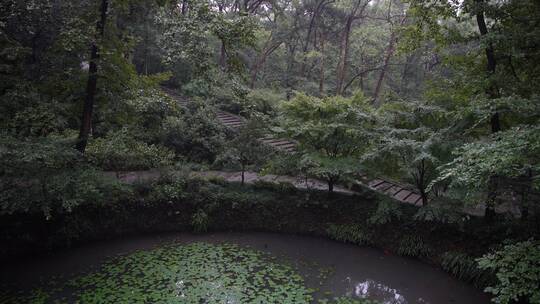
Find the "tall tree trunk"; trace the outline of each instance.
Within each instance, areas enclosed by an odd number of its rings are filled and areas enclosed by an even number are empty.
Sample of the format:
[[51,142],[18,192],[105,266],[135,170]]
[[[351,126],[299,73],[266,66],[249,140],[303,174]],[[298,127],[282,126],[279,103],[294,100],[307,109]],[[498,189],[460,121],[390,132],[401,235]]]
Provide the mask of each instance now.
[[333,193],[334,191],[334,180],[332,179],[330,179],[327,181],[328,185],[328,189],[329,193]]
[[321,29],[320,38],[320,50],[321,54],[320,63],[320,67],[319,88],[319,93],[320,95],[324,95],[324,91],[325,73],[325,35],[323,31]]
[[266,43],[265,47],[257,58],[251,70],[251,76],[250,87],[252,90],[255,86],[255,85],[260,68],[263,66],[266,61],[267,57],[275,51],[282,43],[283,42],[275,42],[275,43],[271,45],[270,43],[272,39],[271,35]]
[[395,34],[393,31],[390,38],[390,41],[386,51],[386,54],[381,71],[378,78],[374,92],[374,96],[373,97],[375,106],[379,104],[379,97],[382,87],[383,82],[389,65],[390,60],[393,55],[394,52]]
[[98,61],[100,57],[98,43],[103,39],[108,9],[108,0],[102,0],[100,8],[100,18],[96,24],[97,34],[95,41],[94,41],[91,46],[89,68],[89,72],[86,91],[86,95],[83,110],[81,122],[81,126],[76,149],[84,154],[88,139],[91,131],[94,102],[97,89],[98,71]]
[[[486,202],[485,219],[487,222],[491,222],[495,215],[495,204],[497,196],[498,178],[494,176],[490,178],[488,188],[488,197]],[[475,0],[476,8],[476,20],[481,37],[487,36],[488,32],[487,26],[485,21],[484,10],[485,0]],[[487,76],[490,77],[496,72],[496,65],[497,65],[495,57],[494,48],[491,42],[486,45],[485,52],[487,63],[486,69],[487,71]],[[490,122],[492,134],[501,131],[499,113],[497,112],[490,117]],[[486,93],[490,99],[495,99],[499,97],[498,87],[494,84],[490,84]]]
[[416,173],[413,173],[412,176],[415,183],[417,189],[420,193],[421,198],[422,202],[422,206],[427,206],[428,202],[428,193],[426,193],[426,182],[425,177],[427,168],[426,167],[425,161],[423,158],[420,163],[420,164],[417,165],[416,169]]
[[[346,75],[347,65],[349,52],[350,38],[350,34],[354,20],[357,19],[357,13],[360,6],[362,0],[358,0],[348,16],[347,15],[346,23],[343,30],[341,39],[340,48],[340,58],[337,69],[336,94],[341,95],[343,94],[343,88],[344,82]],[[370,0],[367,0],[363,6],[360,12],[361,15],[366,7]]]
[[243,186],[245,183],[245,166],[246,165],[242,164],[241,169],[241,185]]
[[[226,71],[227,67],[227,56],[225,43],[224,39],[220,37],[220,43],[221,45],[220,50],[219,65],[222,71]],[[219,13],[222,14],[224,9],[224,7],[223,3],[218,3]]]
[[306,36],[305,42],[302,50],[304,58],[302,60],[300,71],[300,76],[305,76],[306,63],[306,59],[305,56],[308,50],[310,41],[313,30],[315,26],[316,20],[322,10],[327,3],[325,2],[328,0],[320,0],[317,4],[309,23],[308,30]]
[[[488,33],[486,22],[485,23],[484,9],[483,7],[485,3],[484,0],[475,0],[477,7],[476,19],[481,36],[486,36]],[[493,44],[491,42],[486,45],[485,51],[486,56],[487,60],[487,66],[486,66],[488,77],[491,77],[495,73],[497,64],[495,56]],[[491,128],[493,133],[497,132],[501,130],[500,123],[499,113],[494,113],[491,118]],[[500,96],[497,86],[495,84],[491,84],[487,91],[488,98],[495,99]]]
[[[395,50],[396,37],[396,33],[394,29],[392,29],[390,40],[388,46],[386,50],[386,54],[379,78],[378,78],[373,98],[375,106],[379,104],[379,97],[382,87],[389,65],[390,61],[394,54]],[[406,19],[406,15],[404,15],[400,22],[400,26],[403,25]]]
[[287,66],[285,76],[285,80],[286,96],[288,101],[290,98],[290,93],[288,93],[292,91],[293,84],[291,84],[291,76],[294,65],[294,61],[296,50],[296,43],[289,43],[286,45],[287,51]]
[[340,59],[338,63],[337,74],[337,80],[336,95],[343,95],[343,84],[346,74],[346,66],[348,58],[349,44],[350,32],[353,19],[349,18],[343,32],[341,41],[340,46]]
[[222,40],[221,42],[221,46],[220,55],[219,64],[223,72],[227,70],[227,57],[225,44]]

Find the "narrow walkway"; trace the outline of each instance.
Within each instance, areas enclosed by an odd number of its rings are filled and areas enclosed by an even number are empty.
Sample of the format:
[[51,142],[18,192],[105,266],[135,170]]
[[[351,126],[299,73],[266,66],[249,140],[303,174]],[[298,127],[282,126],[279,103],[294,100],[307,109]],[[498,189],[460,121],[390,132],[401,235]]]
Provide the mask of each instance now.
[[[396,182],[381,178],[371,179],[366,176],[362,176],[359,182],[367,186],[373,190],[388,196],[398,201],[419,206],[422,205],[421,195],[410,187],[405,186]],[[296,152],[296,143],[287,139],[274,138],[269,136],[260,139],[260,141],[277,149],[288,153],[292,153]],[[234,130],[236,130],[246,123],[244,118],[224,111],[217,111],[217,117],[223,125]],[[181,104],[187,104],[188,100],[178,94],[173,90],[164,88],[163,91]]]
[[[258,181],[262,181],[278,183],[282,182],[289,183],[298,189],[307,189],[327,191],[327,186],[325,182],[315,179],[308,179],[307,181],[303,178],[290,176],[264,175],[260,175],[254,172],[245,172],[245,180],[246,184],[252,184]],[[104,172],[105,175],[117,179],[122,182],[128,184],[147,183],[157,181],[163,173],[159,170],[145,170],[147,171]],[[189,175],[207,178],[217,177],[223,179],[228,182],[241,182],[241,172],[213,171],[193,171]],[[477,216],[484,216],[484,205],[467,206],[461,211],[467,214]],[[503,213],[510,211],[514,214],[520,213],[516,206],[509,202],[505,204],[500,205],[496,208],[496,212]],[[336,185],[333,190],[337,193],[352,195],[360,192]]]
[[[269,174],[265,175],[260,175],[254,172],[245,172],[244,175],[246,184],[252,184],[259,181],[278,183],[282,182],[291,184],[295,187],[299,189],[319,190],[326,191],[328,188],[325,182],[315,179],[307,179],[289,176],[281,176]],[[162,173],[158,170],[149,170],[145,171],[110,172],[104,172],[107,176],[116,178],[122,182],[128,184],[144,183],[157,181],[161,177]],[[228,182],[241,182],[241,172],[235,171],[231,172],[225,171],[194,171],[189,174],[195,177],[211,178],[213,177],[222,178]],[[334,192],[345,194],[353,194],[356,192],[340,186],[334,186]]]

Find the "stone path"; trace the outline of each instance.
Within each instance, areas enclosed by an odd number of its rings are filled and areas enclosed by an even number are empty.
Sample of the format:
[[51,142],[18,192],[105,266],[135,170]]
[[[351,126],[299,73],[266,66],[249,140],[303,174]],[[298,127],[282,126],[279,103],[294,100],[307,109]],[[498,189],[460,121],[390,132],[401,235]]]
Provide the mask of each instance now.
[[[291,184],[298,189],[327,190],[327,185],[325,182],[315,179],[306,179],[297,177],[287,176],[279,176],[270,174],[264,175],[260,175],[254,172],[245,172],[244,175],[246,184],[252,184],[259,181],[278,183],[282,182]],[[105,175],[111,177],[116,178],[122,182],[128,184],[145,183],[157,181],[163,173],[158,170],[148,170],[146,171],[105,172]],[[241,172],[235,171],[231,172],[225,171],[194,171],[189,174],[195,177],[211,178],[213,177],[222,178],[229,182],[241,182]],[[340,186],[335,186],[334,191],[338,193],[347,194],[353,194],[356,192]]]
[[[316,179],[308,179],[307,181],[303,178],[290,176],[264,175],[260,175],[254,172],[245,172],[245,180],[246,184],[252,184],[258,181],[262,181],[278,183],[283,182],[289,183],[299,189],[310,189],[327,191],[327,183]],[[105,172],[104,174],[109,177],[116,178],[122,182],[128,184],[147,183],[156,181],[164,174],[159,170],[147,170],[143,171]],[[219,177],[229,182],[241,182],[241,172],[213,171],[195,171],[190,173],[191,176],[197,176],[205,178]],[[519,211],[516,205],[509,202],[497,206],[496,213],[504,213],[509,211],[517,217],[519,217]],[[485,208],[483,204],[475,206],[467,206],[462,211],[466,214],[477,216],[483,216]],[[334,191],[341,194],[352,195],[359,192],[339,186],[335,186]]]
[[[381,178],[371,179],[364,175],[360,178],[359,182],[367,186],[373,190],[388,196],[396,200],[401,202],[420,206],[422,203],[421,196],[412,187],[406,186],[396,182]],[[260,141],[282,151],[289,153],[295,153],[297,144],[289,139],[274,138],[269,136],[260,139]],[[234,130],[238,129],[246,123],[245,119],[239,116],[223,111],[217,111],[217,117],[223,125]],[[183,105],[187,104],[188,100],[178,94],[173,90],[164,88],[163,91]]]

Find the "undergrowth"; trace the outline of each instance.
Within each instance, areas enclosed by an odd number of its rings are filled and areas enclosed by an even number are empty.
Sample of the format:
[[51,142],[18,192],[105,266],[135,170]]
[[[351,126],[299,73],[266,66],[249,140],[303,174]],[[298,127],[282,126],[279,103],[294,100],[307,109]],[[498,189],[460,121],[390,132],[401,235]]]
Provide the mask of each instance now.
[[443,270],[463,281],[471,283],[478,287],[484,287],[493,280],[492,274],[478,268],[478,264],[473,257],[460,252],[450,251],[442,254],[440,263]]
[[432,250],[429,245],[424,242],[423,238],[417,235],[404,235],[399,242],[397,252],[399,255],[420,258],[429,256],[431,254]]
[[335,240],[361,245],[367,245],[372,244],[372,233],[367,230],[359,224],[353,223],[348,224],[330,224],[326,231],[329,237]]

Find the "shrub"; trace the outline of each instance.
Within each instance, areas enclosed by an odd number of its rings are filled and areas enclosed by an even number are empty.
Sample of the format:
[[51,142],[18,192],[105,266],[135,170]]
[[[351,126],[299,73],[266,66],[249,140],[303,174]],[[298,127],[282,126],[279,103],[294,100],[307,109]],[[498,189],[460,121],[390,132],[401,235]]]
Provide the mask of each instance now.
[[155,145],[150,145],[137,140],[130,134],[126,128],[116,132],[111,132],[105,137],[91,140],[87,148],[86,153],[91,162],[105,170],[112,170],[116,171],[127,170],[142,170],[166,166],[171,164],[174,154],[166,148]]
[[159,140],[163,121],[168,117],[178,117],[181,113],[181,108],[178,104],[177,101],[162,93],[154,90],[150,91],[135,97],[126,101],[132,113],[129,116],[130,125],[136,126],[137,130],[137,137],[146,142],[155,142]]
[[491,293],[495,296],[493,300],[497,303],[505,304],[520,301],[531,303],[540,303],[540,241],[530,240],[504,246],[503,249],[485,255],[477,260],[480,269],[494,271],[498,282],[491,286],[486,288],[485,291]]
[[481,270],[478,266],[478,264],[473,257],[463,253],[449,251],[451,252],[445,252],[441,257],[441,267],[447,272],[451,274],[461,280],[472,283],[476,286],[480,287],[485,286],[491,279],[491,273],[487,271]]
[[199,209],[193,214],[191,222],[193,229],[194,232],[199,233],[207,232],[210,220],[208,215],[204,210],[200,209]]
[[216,80],[217,84],[212,89],[211,96],[209,96],[211,102],[222,110],[236,114],[243,114],[249,112],[249,106],[246,98],[249,91],[242,83],[242,81],[234,78],[230,79],[230,74],[226,76],[222,74],[217,76]]
[[292,183],[282,181],[278,182],[266,181],[262,180],[258,180],[253,183],[253,187],[256,189],[263,189],[268,190],[275,191],[279,193],[294,193],[298,190],[297,189]]
[[353,223],[349,224],[330,224],[326,231],[329,237],[336,240],[361,245],[367,245],[372,243],[372,234],[364,229],[361,225]]
[[213,110],[210,108],[201,104],[194,103],[190,105],[187,113],[181,117],[167,117],[163,124],[162,138],[161,140],[166,147],[174,150],[177,154],[184,155],[188,160],[200,162],[206,161],[211,162],[215,161],[216,156],[223,148],[225,140],[225,129],[218,121]]
[[424,241],[421,236],[415,235],[404,235],[400,241],[397,251],[398,254],[403,256],[418,257],[426,257],[430,255],[431,249]]
[[368,224],[378,225],[382,225],[390,222],[393,220],[399,220],[402,216],[402,212],[399,203],[387,198],[384,198],[379,201],[376,211],[368,219]]
[[188,96],[195,97],[193,96],[202,97],[210,97],[212,92],[212,88],[211,83],[201,78],[197,78],[192,80],[188,83],[182,86],[182,93]]
[[169,181],[165,181],[161,180],[157,182],[152,185],[151,190],[148,196],[148,200],[152,202],[163,201],[169,202],[178,201],[185,198],[186,194],[186,186],[187,180],[181,178],[177,178],[177,179]]
[[194,210],[198,209],[202,209],[210,213],[216,206],[217,200],[220,193],[221,186],[212,183],[200,177],[192,177],[185,174],[175,175],[173,175],[163,178],[153,183],[151,191],[147,194],[146,199],[149,203],[160,202],[166,202],[170,204],[179,203],[185,203]]
[[281,100],[284,100],[282,95],[267,89],[259,89],[250,91],[246,98],[247,107],[252,111],[260,113],[271,116],[275,116],[278,109],[279,104]]
[[0,137],[0,214],[27,213],[33,213],[42,212],[47,219],[58,214],[69,213],[78,206],[88,203],[99,205],[105,202],[110,203],[127,197],[131,194],[128,188],[120,184],[117,180],[107,178],[100,172],[86,163],[79,152],[72,148],[72,144],[50,139],[34,139],[20,140],[8,137]]
[[237,96],[234,91],[229,88],[222,88],[222,90],[217,91],[215,95],[212,99],[213,104],[215,104],[219,109],[235,114],[239,115],[248,112],[247,104],[243,96]]

